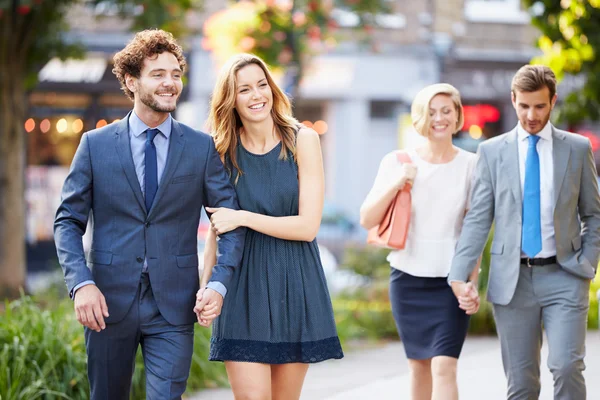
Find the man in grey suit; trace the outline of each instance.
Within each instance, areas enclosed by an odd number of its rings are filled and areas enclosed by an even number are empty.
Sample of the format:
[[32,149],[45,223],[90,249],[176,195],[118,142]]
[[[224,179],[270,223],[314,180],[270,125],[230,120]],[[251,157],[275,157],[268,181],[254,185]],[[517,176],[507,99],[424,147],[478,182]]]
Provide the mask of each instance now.
[[[187,66],[182,50],[169,33],[157,29],[139,32],[125,49],[115,55],[113,71],[120,81],[124,92],[134,103],[133,111],[119,122],[83,134],[64,185],[54,227],[57,251],[78,320],[85,328],[91,398],[98,400],[128,399],[137,349],[140,344],[145,359],[147,399],[180,399],[185,390],[193,351],[194,320],[202,318],[193,312],[199,287],[197,232],[202,206],[238,208],[236,197],[211,138],[176,121],[171,116],[182,89],[182,77]],[[218,315],[232,271],[241,261],[245,231],[239,229],[220,236],[219,255],[210,283],[203,289],[200,310],[215,309],[214,313],[203,316],[205,324]],[[86,264],[82,240],[90,213],[92,218],[92,245]]]
[[519,120],[518,126],[510,132],[482,143],[479,148],[479,158],[473,182],[471,206],[466,216],[448,279],[463,309],[472,307],[476,298],[465,293],[466,281],[484,247],[490,229],[495,219],[495,229],[491,252],[488,292],[488,299],[492,302],[501,346],[504,369],[508,382],[508,400],[531,400],[540,397],[540,351],[542,343],[542,326],[545,330],[549,348],[548,366],[554,378],[554,399],[582,400],[587,397],[583,373],[584,367],[585,343],[590,281],[595,275],[600,249],[600,202],[594,158],[589,140],[584,137],[557,129],[549,123],[549,117],[557,99],[555,74],[547,67],[526,65],[518,71],[512,81],[512,101]]

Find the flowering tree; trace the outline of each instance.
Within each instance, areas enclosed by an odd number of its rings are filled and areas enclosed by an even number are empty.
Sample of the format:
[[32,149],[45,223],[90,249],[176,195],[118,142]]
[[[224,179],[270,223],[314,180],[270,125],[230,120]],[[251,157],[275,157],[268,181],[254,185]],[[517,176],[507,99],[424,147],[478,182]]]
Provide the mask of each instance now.
[[133,29],[148,27],[161,27],[179,35],[184,31],[183,16],[187,10],[200,6],[197,0],[158,0],[150,2],[142,0],[0,0],[0,281],[0,298],[17,296],[25,280],[26,263],[25,256],[25,209],[24,202],[25,133],[23,125],[26,114],[25,92],[36,83],[39,70],[53,57],[65,58],[84,55],[80,45],[65,43],[64,34],[68,29],[67,10],[77,4],[85,4],[92,7],[99,4],[114,7],[122,18],[126,18]]
[[296,94],[298,84],[302,74],[302,68],[311,55],[332,49],[336,46],[340,31],[336,16],[341,13],[354,17],[353,26],[358,32],[359,40],[368,43],[373,28],[376,24],[376,18],[379,13],[388,12],[387,0],[257,0],[239,2],[224,10],[213,15],[204,26],[205,39],[204,48],[212,51],[220,64],[235,53],[246,52],[253,53],[260,57],[273,68],[285,70],[288,79],[284,87],[289,94]]
[[586,82],[582,88],[569,94],[558,111],[558,118],[570,124],[575,124],[587,118],[594,120],[600,119],[600,60],[597,55],[600,44],[600,0],[524,0],[525,5],[539,11],[532,19],[533,24],[543,33],[538,42],[538,46],[543,52],[542,56],[533,60],[533,62],[547,65],[554,70],[559,79],[566,74],[585,74]]

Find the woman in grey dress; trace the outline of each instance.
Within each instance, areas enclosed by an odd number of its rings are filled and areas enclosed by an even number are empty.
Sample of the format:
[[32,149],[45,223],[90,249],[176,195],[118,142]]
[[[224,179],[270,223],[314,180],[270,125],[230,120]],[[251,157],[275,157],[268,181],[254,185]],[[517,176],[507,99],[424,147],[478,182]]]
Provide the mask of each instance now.
[[[212,98],[209,122],[216,146],[235,186],[241,210],[207,208],[211,216],[211,228],[205,249],[205,270],[202,277],[201,288],[209,281],[216,250],[216,236],[242,226],[247,228],[242,265],[235,270],[224,301],[221,315],[216,319],[211,342],[210,360],[224,361],[235,398],[270,399],[298,399],[309,363],[343,357],[335,325],[332,308],[315,237],[319,229],[324,198],[324,178],[319,137],[315,131],[300,125],[292,115],[290,102],[273,80],[264,62],[254,55],[243,54],[233,57],[221,70]],[[209,305],[201,316],[201,323],[208,326],[214,313]]]

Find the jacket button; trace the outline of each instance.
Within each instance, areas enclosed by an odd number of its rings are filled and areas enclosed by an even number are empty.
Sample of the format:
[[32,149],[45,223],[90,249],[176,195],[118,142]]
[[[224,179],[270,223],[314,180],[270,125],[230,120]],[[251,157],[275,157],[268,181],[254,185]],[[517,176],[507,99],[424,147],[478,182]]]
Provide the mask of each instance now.
[[150,222],[148,221],[146,222],[144,223],[146,224],[144,224],[147,229],[150,225]]
[[142,263],[143,262],[143,258],[141,257],[137,257],[136,260],[137,262]]

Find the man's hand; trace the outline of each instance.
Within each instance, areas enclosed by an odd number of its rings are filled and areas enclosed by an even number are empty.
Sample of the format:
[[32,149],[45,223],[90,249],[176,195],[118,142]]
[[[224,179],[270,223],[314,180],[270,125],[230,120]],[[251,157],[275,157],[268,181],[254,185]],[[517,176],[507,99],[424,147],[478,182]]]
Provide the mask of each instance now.
[[471,315],[475,314],[478,310],[480,305],[480,298],[477,290],[472,282],[464,283],[466,282],[453,281],[451,284],[453,292],[457,299],[459,303],[459,307],[465,311],[467,315]]
[[219,314],[220,315],[223,303],[223,297],[217,292],[209,288],[203,287],[197,292],[196,299],[196,304],[194,308],[199,324],[205,327],[209,327]]
[[75,294],[74,301],[74,307],[78,321],[83,325],[97,332],[99,332],[106,328],[104,318],[109,316],[108,310],[105,298],[97,286],[93,284],[89,284],[78,289]]

